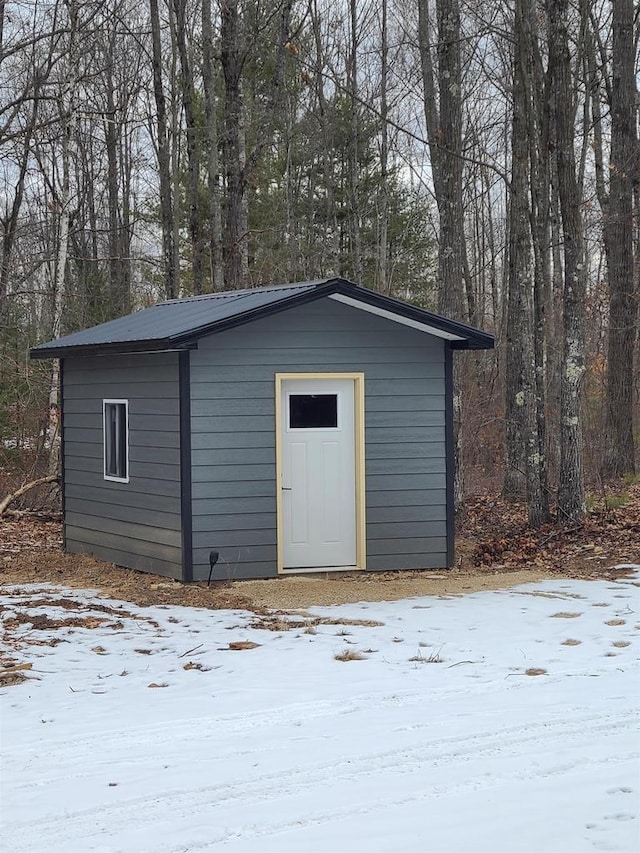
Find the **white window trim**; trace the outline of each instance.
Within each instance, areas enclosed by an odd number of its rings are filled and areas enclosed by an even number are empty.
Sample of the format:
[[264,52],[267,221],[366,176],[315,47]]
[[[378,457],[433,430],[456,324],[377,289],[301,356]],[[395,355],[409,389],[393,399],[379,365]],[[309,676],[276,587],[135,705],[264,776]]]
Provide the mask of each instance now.
[[[125,483],[129,483],[129,403],[128,399],[114,398],[103,399],[103,474],[104,480],[114,482]],[[125,414],[126,458],[126,476],[122,478],[107,474],[106,461],[107,440],[106,421],[106,406],[109,404],[124,404],[125,408]]]

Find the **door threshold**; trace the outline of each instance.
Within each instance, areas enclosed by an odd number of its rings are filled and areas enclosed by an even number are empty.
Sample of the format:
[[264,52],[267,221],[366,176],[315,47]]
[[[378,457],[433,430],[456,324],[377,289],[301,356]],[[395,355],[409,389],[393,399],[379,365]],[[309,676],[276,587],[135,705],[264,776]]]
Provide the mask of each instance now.
[[280,574],[322,573],[329,572],[343,572],[364,571],[363,567],[352,565],[346,566],[328,566],[306,567],[283,567]]

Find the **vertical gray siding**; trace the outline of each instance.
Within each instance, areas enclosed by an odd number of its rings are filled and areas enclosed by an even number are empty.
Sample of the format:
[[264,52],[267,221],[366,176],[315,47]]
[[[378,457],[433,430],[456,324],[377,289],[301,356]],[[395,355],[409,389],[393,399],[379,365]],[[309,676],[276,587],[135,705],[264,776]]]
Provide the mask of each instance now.
[[[63,368],[65,545],[71,553],[87,553],[122,566],[174,577],[182,577],[180,475],[178,354],[160,353],[65,359]],[[103,476],[103,440],[102,401],[109,398],[129,399],[129,483],[106,481]]]
[[323,299],[223,333],[201,339],[191,357],[192,491],[194,579],[207,578],[209,550],[220,550],[220,560],[215,571],[215,578],[267,577],[276,575],[276,500],[274,375],[278,372],[361,372],[365,373],[367,564],[369,570],[446,567],[447,563],[446,506],[445,376],[444,341],[329,299]]

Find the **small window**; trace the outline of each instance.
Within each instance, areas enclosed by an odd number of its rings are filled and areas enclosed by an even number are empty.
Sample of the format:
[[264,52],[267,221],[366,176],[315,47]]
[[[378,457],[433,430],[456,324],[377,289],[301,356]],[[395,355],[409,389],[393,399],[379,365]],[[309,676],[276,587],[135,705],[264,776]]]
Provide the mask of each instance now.
[[129,478],[128,459],[128,447],[129,443],[128,430],[128,400],[103,400],[104,440],[104,479],[124,482],[128,482]]
[[308,395],[302,394],[290,394],[289,399],[289,428],[294,429],[325,428],[337,428],[338,422],[337,407],[337,394],[331,394]]

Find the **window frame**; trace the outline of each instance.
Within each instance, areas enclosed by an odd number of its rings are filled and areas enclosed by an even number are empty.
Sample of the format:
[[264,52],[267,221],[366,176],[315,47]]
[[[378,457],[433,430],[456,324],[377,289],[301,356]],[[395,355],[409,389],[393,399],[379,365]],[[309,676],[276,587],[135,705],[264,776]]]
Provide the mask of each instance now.
[[[110,482],[129,483],[130,479],[129,472],[129,400],[120,398],[104,398],[103,403],[103,479]],[[108,434],[106,420],[107,405],[123,405],[125,414],[124,416],[125,436],[125,457],[124,461],[125,477],[116,476],[107,472],[107,448]]]

